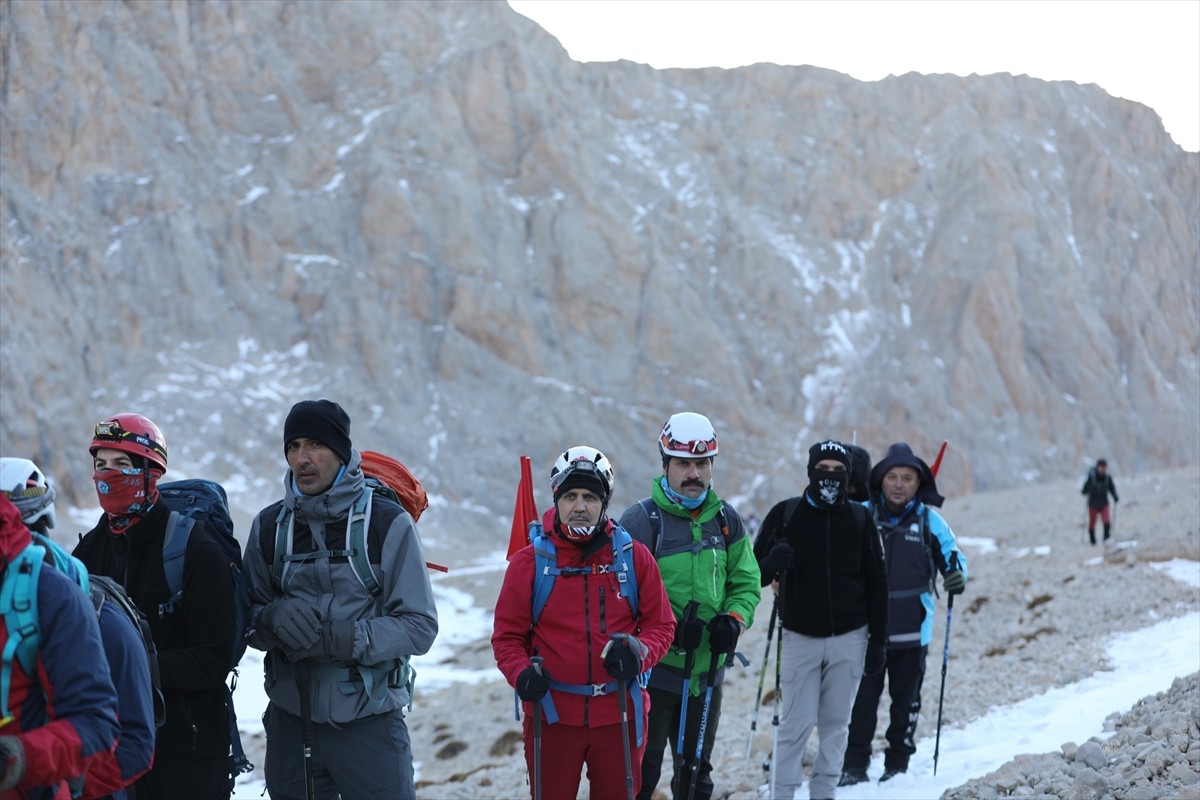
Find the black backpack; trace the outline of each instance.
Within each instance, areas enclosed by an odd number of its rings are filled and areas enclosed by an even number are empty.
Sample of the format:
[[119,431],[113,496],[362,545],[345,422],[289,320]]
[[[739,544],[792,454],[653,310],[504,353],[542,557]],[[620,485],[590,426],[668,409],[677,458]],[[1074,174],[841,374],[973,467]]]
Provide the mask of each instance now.
[[154,720],[155,727],[161,727],[165,719],[165,704],[162,691],[157,651],[146,617],[136,606],[121,585],[106,576],[88,574],[88,589],[99,620],[104,604],[110,604],[117,608],[139,633],[146,655],[151,683]]

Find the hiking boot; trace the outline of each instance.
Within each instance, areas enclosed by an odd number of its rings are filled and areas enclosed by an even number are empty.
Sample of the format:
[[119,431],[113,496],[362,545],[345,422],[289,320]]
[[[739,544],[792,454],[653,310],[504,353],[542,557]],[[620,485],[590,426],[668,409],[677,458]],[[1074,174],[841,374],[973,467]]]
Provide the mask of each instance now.
[[843,771],[837,786],[842,787],[849,786],[868,781],[867,773],[865,769],[849,769]]
[[885,769],[884,774],[879,778],[879,783],[883,783],[906,771],[906,769]]

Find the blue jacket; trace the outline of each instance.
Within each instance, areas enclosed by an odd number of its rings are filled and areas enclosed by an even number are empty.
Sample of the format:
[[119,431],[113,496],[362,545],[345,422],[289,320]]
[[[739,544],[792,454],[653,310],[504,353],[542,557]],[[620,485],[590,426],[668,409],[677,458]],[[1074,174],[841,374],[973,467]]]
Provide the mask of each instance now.
[[889,583],[888,648],[900,649],[927,645],[931,642],[935,604],[933,591],[935,570],[943,575],[950,571],[952,560],[967,578],[967,560],[958,548],[952,530],[937,510],[914,498],[899,515],[893,515],[882,500],[876,505],[872,500],[862,503],[871,511],[882,539]]
[[[25,770],[14,790],[0,793],[0,798],[17,797],[33,800],[70,797],[64,780],[84,773],[94,761],[112,752],[118,735],[117,702],[104,655],[93,605],[75,582],[50,566],[43,566],[38,580],[37,593],[39,640],[36,675],[26,675],[17,659],[12,663],[8,702],[12,718],[0,725],[0,736],[18,737],[25,753]],[[0,555],[4,570],[31,540],[28,530],[20,521],[20,514],[7,498],[0,495]],[[0,648],[8,642],[10,632],[0,616]]]

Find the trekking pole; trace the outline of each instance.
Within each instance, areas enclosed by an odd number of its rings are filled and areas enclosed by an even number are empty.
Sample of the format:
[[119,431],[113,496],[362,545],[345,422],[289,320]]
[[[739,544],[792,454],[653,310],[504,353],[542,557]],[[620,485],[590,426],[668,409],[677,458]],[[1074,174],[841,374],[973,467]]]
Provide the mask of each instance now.
[[[776,794],[777,754],[781,704],[781,669],[783,624],[781,611],[778,622],[776,645],[775,680],[775,685],[773,701],[773,717],[772,721],[773,729],[770,774],[770,797],[774,798]],[[784,574],[780,572],[778,593],[775,601],[780,602],[779,598],[783,597],[784,581]],[[786,603],[785,596],[782,602]]]
[[771,612],[764,651],[764,655],[758,683],[756,700],[748,739],[746,756],[743,771],[748,771],[754,737],[757,727],[757,721],[760,710],[765,679],[778,609],[778,597],[775,597]]
[[[677,794],[676,789],[679,785],[680,771],[684,758],[684,746],[687,709],[690,698],[690,675],[694,665],[695,650],[687,649],[685,658],[684,675],[682,688],[679,725],[677,733],[676,752],[673,765],[672,794]],[[690,601],[685,610],[683,620],[684,626],[697,616],[699,601]]]
[[[627,800],[634,800],[634,796],[631,754],[629,740],[628,699],[629,683],[622,678],[618,680],[618,689],[621,699],[621,731],[623,750],[626,786],[627,792]],[[625,637],[625,634],[613,634],[611,640],[617,641]]]
[[[542,800],[542,771],[541,767],[542,749],[542,713],[540,702],[534,702],[530,704],[533,717],[534,755],[533,800]],[[542,675],[542,668],[543,658],[536,655],[530,658],[531,663],[538,675]]]
[[702,709],[694,756],[691,766],[691,774],[689,786],[686,796],[686,800],[690,800],[694,797],[699,775],[703,749],[716,673],[721,653],[713,651],[711,655],[710,666],[706,683],[706,689],[704,703]]
[[[935,740],[935,749],[933,757],[933,774],[936,775],[939,753],[944,693],[947,669],[952,613],[955,595],[948,592],[946,631],[941,672],[941,685],[939,695],[937,730]],[[958,564],[957,552],[951,556],[951,569],[958,569]]]
[[297,684],[298,688],[302,727],[303,754],[306,800],[315,800],[316,796],[312,760],[312,727],[309,669],[307,664],[302,662],[298,666]]

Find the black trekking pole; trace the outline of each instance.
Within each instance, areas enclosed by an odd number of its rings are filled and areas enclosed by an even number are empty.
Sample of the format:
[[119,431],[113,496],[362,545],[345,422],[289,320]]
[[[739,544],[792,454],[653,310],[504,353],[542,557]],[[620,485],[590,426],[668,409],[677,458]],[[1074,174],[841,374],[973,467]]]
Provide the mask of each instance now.
[[316,796],[312,760],[312,741],[313,735],[312,726],[309,671],[307,663],[300,663],[297,668],[297,683],[302,726],[303,758],[306,800],[315,800]]
[[694,756],[691,766],[691,773],[689,786],[686,796],[686,800],[690,800],[694,797],[699,775],[703,749],[716,673],[721,653],[713,651],[711,656],[709,673],[707,677],[704,703],[702,709]]
[[[621,699],[621,729],[627,796],[627,800],[634,800],[634,796],[631,753],[629,741],[628,699],[629,683],[622,678],[618,680],[618,689]],[[623,638],[626,634],[613,634],[611,638],[614,642]]]
[[[782,618],[783,610],[779,613],[776,644],[775,681],[773,704],[773,717],[772,722],[773,730],[770,763],[770,796],[774,799],[776,786],[778,737],[780,724],[781,698],[782,633],[784,628]],[[776,600],[786,605],[786,598],[784,594],[784,574],[780,573],[778,581],[779,585]]]
[[[540,702],[531,702],[531,712],[533,716],[534,755],[533,800],[542,800],[542,771],[541,767],[542,749],[542,712]],[[543,658],[536,655],[530,658],[531,663],[538,675],[542,675],[542,668]]]
[[[940,733],[942,722],[942,713],[948,658],[952,613],[955,595],[948,592],[946,631],[941,672],[941,685],[939,695],[938,717],[935,741],[935,749],[933,757],[933,773],[936,777],[940,743]],[[957,569],[957,552],[951,556],[951,569]]]
[[765,679],[778,610],[778,597],[775,597],[769,621],[762,665],[760,672],[754,710],[748,738],[747,749],[743,771],[748,770],[761,703]]

